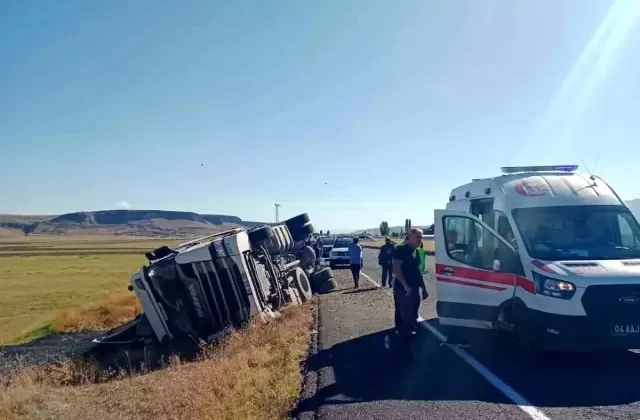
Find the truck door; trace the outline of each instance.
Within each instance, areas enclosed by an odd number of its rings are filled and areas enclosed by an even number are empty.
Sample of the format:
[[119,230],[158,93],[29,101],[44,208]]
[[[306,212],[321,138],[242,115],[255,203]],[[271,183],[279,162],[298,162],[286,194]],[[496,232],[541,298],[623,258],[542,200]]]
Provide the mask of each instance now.
[[[437,310],[440,323],[444,325],[452,325],[477,328],[493,328],[500,306],[506,302],[510,304],[515,292],[517,267],[519,260],[513,247],[485,223],[470,213],[450,210],[435,210],[435,222],[437,298]],[[494,255],[496,240],[504,245],[502,255]]]

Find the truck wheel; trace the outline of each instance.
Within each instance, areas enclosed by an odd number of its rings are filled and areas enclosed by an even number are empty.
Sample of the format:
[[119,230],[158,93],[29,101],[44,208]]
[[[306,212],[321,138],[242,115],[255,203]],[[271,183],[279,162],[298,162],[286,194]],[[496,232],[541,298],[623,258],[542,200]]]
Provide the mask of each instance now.
[[323,268],[323,269],[316,271],[311,274],[311,279],[313,282],[317,282],[319,283],[327,281],[332,278],[334,277],[334,275],[331,269],[332,268]]
[[333,277],[321,284],[318,290],[318,293],[322,294],[326,294],[331,292],[337,288],[338,286],[336,281]]
[[329,268],[326,268],[319,270],[312,273],[310,279],[312,290],[317,293],[323,293],[326,287],[326,283],[333,280],[333,271]]
[[262,226],[264,227],[257,228],[248,232],[248,235],[251,242],[255,244],[267,240],[273,240],[275,234],[272,228],[268,226]]
[[301,295],[297,289],[297,288],[293,287],[282,291],[285,297],[285,301],[290,305],[298,306],[301,305],[304,300]]
[[312,292],[310,283],[308,278],[305,272],[300,268],[298,266],[293,274],[295,287],[298,291],[301,299],[304,303],[312,298]]
[[296,229],[290,230],[292,236],[295,241],[299,241],[304,239],[306,238],[313,233],[314,233],[314,227],[312,223],[309,223],[305,225]]
[[289,229],[293,234],[293,231],[304,226],[311,221],[307,213],[303,213],[303,214],[298,215],[286,220],[284,223]]

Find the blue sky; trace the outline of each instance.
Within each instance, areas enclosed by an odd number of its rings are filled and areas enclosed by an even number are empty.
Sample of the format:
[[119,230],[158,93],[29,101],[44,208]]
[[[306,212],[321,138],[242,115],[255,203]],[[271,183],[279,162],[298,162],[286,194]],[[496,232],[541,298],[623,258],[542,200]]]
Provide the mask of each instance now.
[[477,177],[497,175],[504,165],[587,162],[591,167],[600,153],[596,172],[605,177],[625,199],[640,198],[638,154],[640,129],[639,24],[640,0],[601,0],[374,1],[177,1],[93,2],[69,0],[54,2],[0,2],[0,213],[50,214],[124,206],[230,214],[251,220],[273,220],[275,201],[280,203],[283,218],[308,211],[320,229],[374,228],[383,220],[398,226],[409,216],[415,224],[432,222],[433,209],[444,206],[451,188]]

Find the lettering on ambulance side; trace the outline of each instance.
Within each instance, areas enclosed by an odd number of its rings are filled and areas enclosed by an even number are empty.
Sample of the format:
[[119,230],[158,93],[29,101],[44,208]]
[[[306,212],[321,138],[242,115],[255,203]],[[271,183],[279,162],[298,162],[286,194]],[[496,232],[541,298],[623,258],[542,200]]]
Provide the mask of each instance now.
[[[487,270],[465,267],[454,266],[443,264],[436,264],[436,277],[438,281],[491,290],[501,291],[505,290],[510,286],[520,287],[530,293],[535,294],[535,285],[532,280],[512,274],[498,273]],[[464,280],[474,280],[472,281],[466,281]]]

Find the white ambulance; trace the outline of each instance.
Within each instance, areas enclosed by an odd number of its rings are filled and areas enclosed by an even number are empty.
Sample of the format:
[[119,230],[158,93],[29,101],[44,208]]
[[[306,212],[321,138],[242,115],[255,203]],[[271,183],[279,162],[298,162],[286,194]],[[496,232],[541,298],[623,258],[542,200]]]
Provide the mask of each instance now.
[[[640,349],[640,225],[625,203],[605,181],[596,176],[584,176],[576,173],[577,165],[502,167],[503,176],[477,180],[452,190],[446,210],[435,210],[437,309],[440,325],[448,326],[506,330],[512,332],[525,349],[570,350]],[[457,334],[464,334],[465,328],[454,328]]]

